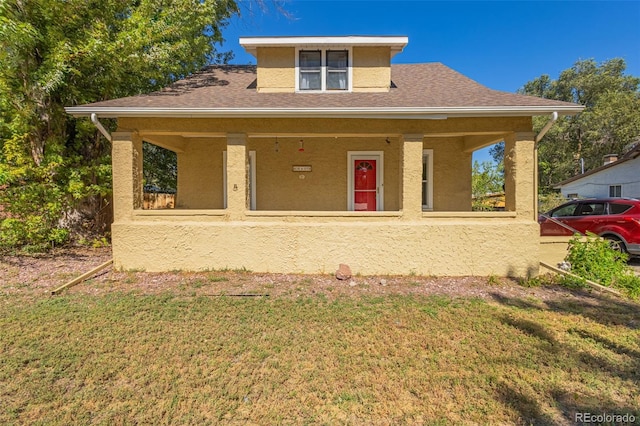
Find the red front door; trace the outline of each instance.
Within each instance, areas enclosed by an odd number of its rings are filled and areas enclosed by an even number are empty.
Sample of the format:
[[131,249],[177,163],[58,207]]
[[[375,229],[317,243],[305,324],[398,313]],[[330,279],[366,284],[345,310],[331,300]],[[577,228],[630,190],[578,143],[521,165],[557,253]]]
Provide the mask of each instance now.
[[377,211],[377,161],[372,159],[354,159],[354,211]]

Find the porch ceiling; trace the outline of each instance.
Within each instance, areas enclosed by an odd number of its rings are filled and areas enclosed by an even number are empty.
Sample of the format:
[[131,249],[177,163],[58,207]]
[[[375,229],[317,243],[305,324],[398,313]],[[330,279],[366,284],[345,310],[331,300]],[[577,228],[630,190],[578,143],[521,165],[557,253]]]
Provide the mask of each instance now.
[[[151,131],[140,132],[140,135],[146,140],[159,146],[181,152],[184,150],[186,139],[193,138],[226,138],[229,133],[217,132]],[[366,132],[348,133],[341,132],[331,133],[325,133],[297,132],[293,133],[287,132],[250,132],[246,133],[247,138],[252,138],[256,139],[265,138],[306,138],[310,139],[315,138],[321,139],[334,138],[357,138],[390,137],[397,138],[402,136],[402,134],[394,133],[384,133],[374,132],[370,133]],[[440,138],[463,137],[465,146],[464,152],[471,152],[485,147],[501,141],[509,133],[505,132],[440,132],[436,133],[425,133],[423,138]]]

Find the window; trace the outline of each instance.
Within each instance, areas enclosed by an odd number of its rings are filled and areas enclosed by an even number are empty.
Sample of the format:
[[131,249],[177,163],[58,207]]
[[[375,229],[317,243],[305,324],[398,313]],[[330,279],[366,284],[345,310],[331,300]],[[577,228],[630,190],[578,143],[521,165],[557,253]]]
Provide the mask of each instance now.
[[422,180],[422,206],[423,210],[433,210],[433,150],[429,149],[427,150],[423,150],[423,157]]
[[327,90],[346,90],[348,87],[348,51],[327,51],[326,54],[327,59],[326,74],[326,82]]
[[351,71],[350,54],[350,50],[329,50],[321,49],[319,50],[299,50],[297,59],[296,70],[297,74],[296,91],[346,91],[350,90]]
[[572,199],[577,199],[579,195],[578,193],[569,193],[567,196],[567,198]]
[[585,203],[581,205],[580,214],[581,215],[601,215],[605,214],[604,203]]
[[299,62],[299,86],[300,90],[321,90],[321,51],[300,51]]
[[613,185],[609,186],[609,196],[612,197],[620,197],[622,196],[621,191],[621,185]]
[[575,213],[577,209],[578,204],[570,204],[561,207],[551,212],[551,217],[566,217],[575,216]]
[[626,204],[610,203],[609,206],[609,214],[614,214],[612,215],[618,214],[622,214],[624,213],[632,207],[632,205]]

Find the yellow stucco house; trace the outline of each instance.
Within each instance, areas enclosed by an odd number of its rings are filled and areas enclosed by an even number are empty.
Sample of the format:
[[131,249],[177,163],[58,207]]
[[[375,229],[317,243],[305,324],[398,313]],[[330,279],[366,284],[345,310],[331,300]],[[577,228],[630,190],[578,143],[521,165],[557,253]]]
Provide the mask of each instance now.
[[[241,37],[240,44],[257,59],[257,66],[213,66],[155,93],[66,108],[74,116],[90,116],[100,129],[100,118],[117,118],[118,130],[111,135],[113,159],[114,221],[112,228],[113,252],[115,268],[155,271],[236,268],[273,272],[332,273],[340,263],[348,263],[356,274],[491,275],[529,276],[538,273],[539,243],[536,204],[536,135],[532,130],[532,115],[571,115],[583,110],[580,105],[490,90],[439,63],[392,65],[390,60],[408,44],[407,36],[353,37]],[[471,176],[473,151],[505,140],[505,212],[471,212]],[[175,209],[142,210],[142,141],[175,151],[178,159],[178,184]]]

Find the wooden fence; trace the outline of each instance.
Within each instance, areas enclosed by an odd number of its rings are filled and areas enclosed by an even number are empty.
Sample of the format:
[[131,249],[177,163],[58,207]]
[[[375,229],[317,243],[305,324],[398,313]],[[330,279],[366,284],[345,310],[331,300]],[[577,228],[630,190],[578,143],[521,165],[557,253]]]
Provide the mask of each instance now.
[[175,208],[175,194],[159,193],[151,193],[145,192],[143,199],[143,209],[170,209]]

